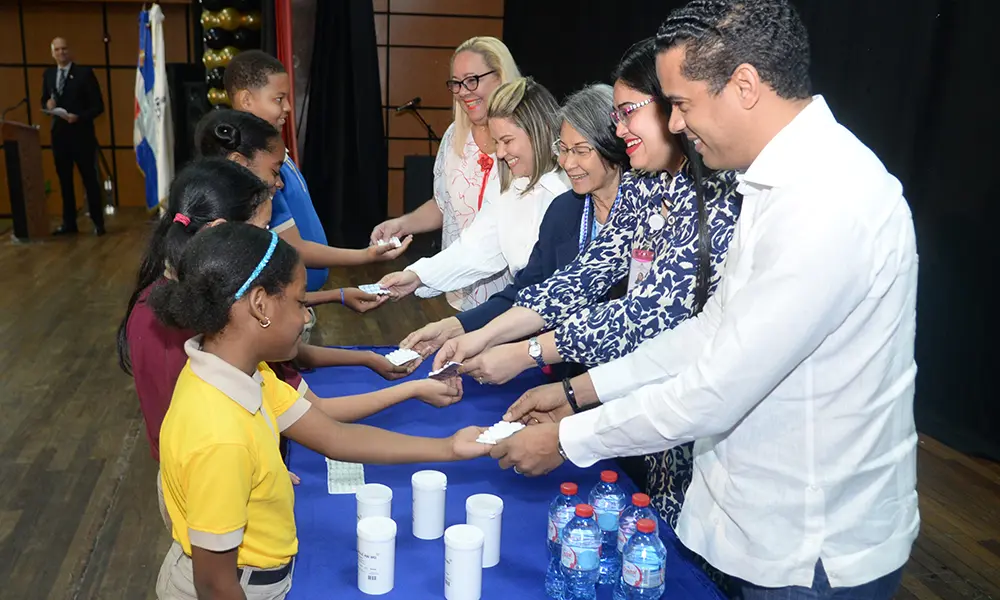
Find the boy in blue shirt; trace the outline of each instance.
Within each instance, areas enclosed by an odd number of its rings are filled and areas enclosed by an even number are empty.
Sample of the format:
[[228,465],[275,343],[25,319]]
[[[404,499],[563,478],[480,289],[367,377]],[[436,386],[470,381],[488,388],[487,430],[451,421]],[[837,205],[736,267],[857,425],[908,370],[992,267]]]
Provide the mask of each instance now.
[[[307,268],[307,291],[318,292],[326,282],[330,267],[359,265],[395,259],[407,249],[413,238],[409,235],[398,249],[391,244],[370,246],[364,249],[346,249],[329,246],[322,224],[314,207],[304,177],[287,153],[279,175],[283,186],[275,191],[272,202],[272,217],[268,227],[297,250]],[[291,112],[289,78],[283,63],[258,49],[240,52],[227,66],[223,80],[233,109],[253,114],[267,121],[280,132]],[[377,353],[325,348],[303,344],[297,360],[304,367],[352,364],[366,365],[389,380],[408,375],[418,363],[397,367]],[[364,306],[361,312],[382,304],[388,297],[365,294],[355,287],[329,291],[329,298],[324,298],[324,302],[342,302],[341,293],[351,296],[351,307]],[[305,333],[302,342],[309,342]]]
[[[351,266],[391,260],[405,252],[412,238],[404,239],[401,247],[371,245],[364,249],[345,249],[328,246],[325,232],[314,207],[305,180],[296,165],[286,153],[286,159],[279,172],[284,188],[276,191],[273,200],[270,228],[297,250],[307,268],[307,291],[317,291],[325,284],[330,266]],[[289,78],[283,63],[258,49],[238,53],[225,69],[225,84],[233,109],[251,113],[269,122],[280,132],[292,110],[289,98]]]

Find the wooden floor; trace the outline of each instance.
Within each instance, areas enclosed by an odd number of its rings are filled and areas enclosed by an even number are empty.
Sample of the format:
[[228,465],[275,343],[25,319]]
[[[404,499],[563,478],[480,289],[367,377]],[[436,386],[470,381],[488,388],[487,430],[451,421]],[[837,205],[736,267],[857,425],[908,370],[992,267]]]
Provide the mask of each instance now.
[[[109,234],[101,239],[83,233],[74,239],[22,245],[0,240],[0,363],[7,367],[0,379],[0,407],[4,425],[0,430],[0,598],[15,600],[54,599],[152,599],[156,571],[169,541],[154,502],[156,465],[149,455],[132,381],[117,368],[114,337],[129,292],[147,228],[143,214],[124,212],[109,221]],[[922,531],[908,565],[899,598],[937,599],[1000,599],[1000,465],[966,457],[929,438],[921,438],[918,467]],[[334,305],[318,309],[322,339],[329,344],[394,344],[417,326],[450,313],[445,302],[408,299],[360,317]],[[369,283],[398,263],[331,273],[332,286]]]

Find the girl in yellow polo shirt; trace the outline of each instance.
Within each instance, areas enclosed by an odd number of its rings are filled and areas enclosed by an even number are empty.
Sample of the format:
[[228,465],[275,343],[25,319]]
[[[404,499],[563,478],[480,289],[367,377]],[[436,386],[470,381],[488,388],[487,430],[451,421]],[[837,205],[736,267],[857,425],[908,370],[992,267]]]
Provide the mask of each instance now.
[[309,316],[305,306],[306,271],[295,250],[272,232],[242,223],[224,223],[197,233],[187,246],[175,270],[176,277],[153,290],[148,301],[159,318],[169,325],[198,333],[184,345],[189,358],[179,378],[160,433],[161,478],[165,503],[172,522],[173,544],[162,564],[156,587],[159,600],[229,599],[274,600],[284,598],[291,586],[291,563],[297,551],[292,486],[278,447],[280,433],[326,456],[344,461],[381,464],[464,460],[486,455],[489,447],[475,441],[483,429],[470,426],[445,439],[408,436],[372,427],[336,422],[276,377],[265,363],[292,359]]

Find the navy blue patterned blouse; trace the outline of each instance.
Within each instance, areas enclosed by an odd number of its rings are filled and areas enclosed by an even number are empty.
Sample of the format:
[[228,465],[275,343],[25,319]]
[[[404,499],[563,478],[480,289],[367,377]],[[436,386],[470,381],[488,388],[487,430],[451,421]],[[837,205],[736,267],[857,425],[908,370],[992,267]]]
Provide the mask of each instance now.
[[[554,329],[557,348],[563,360],[592,366],[605,363],[631,352],[642,342],[674,327],[693,313],[697,275],[698,233],[698,201],[693,180],[686,167],[675,178],[666,172],[654,176],[629,171],[622,178],[619,204],[597,238],[572,262],[544,281],[520,291],[516,304],[532,310],[544,318],[547,329]],[[704,196],[711,237],[712,274],[709,293],[714,291],[739,212],[740,203],[735,172],[720,172],[706,179]],[[624,297],[607,302],[601,302],[612,286],[629,275],[632,249],[651,244],[654,255],[650,273]],[[649,225],[650,216],[659,213],[664,203],[668,209],[665,227],[654,232]]]

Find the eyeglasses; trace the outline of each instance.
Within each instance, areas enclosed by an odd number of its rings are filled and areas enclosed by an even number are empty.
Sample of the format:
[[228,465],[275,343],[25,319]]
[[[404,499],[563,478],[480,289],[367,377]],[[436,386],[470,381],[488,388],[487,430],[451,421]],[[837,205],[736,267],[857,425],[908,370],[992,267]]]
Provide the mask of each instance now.
[[484,73],[467,77],[462,80],[448,79],[445,83],[448,89],[454,94],[458,94],[463,86],[470,92],[474,91],[478,88],[480,80],[488,75],[496,73],[495,69]]
[[629,104],[613,109],[610,114],[612,120],[616,126],[623,123],[627,125],[629,116],[638,109],[653,102],[654,98],[652,97],[640,102]]
[[557,158],[561,158],[567,154],[571,154],[578,159],[584,159],[591,155],[594,150],[594,148],[588,145],[580,144],[568,147],[560,140],[556,140],[552,145],[552,149],[553,153]]

